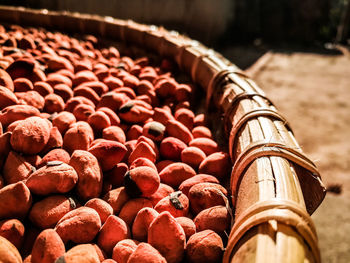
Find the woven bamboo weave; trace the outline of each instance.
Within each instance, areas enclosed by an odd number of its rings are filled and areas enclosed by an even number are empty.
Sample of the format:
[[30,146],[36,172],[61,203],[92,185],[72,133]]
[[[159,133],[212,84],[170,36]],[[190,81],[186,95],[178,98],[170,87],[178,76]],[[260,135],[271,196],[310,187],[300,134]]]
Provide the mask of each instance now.
[[192,80],[201,86],[206,91],[206,107],[208,114],[215,114],[216,119],[226,132],[224,136],[228,146],[233,165],[230,183],[235,216],[224,257],[222,262],[320,262],[320,256],[315,228],[310,216],[322,201],[325,195],[325,188],[315,165],[304,155],[287,122],[257,85],[233,64],[216,52],[195,41],[165,29],[112,18],[63,12],[50,12],[46,10],[35,10],[20,8],[0,7],[0,21],[28,26],[44,27],[64,32],[90,34],[139,46],[154,52],[163,57],[172,58],[184,72],[191,76]]

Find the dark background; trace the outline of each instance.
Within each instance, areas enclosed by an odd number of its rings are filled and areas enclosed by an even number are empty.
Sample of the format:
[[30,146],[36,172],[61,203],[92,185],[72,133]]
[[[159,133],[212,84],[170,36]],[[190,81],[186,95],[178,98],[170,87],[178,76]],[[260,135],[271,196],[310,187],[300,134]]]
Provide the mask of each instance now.
[[347,0],[179,0],[175,1],[171,0],[88,0],[81,1],[75,0],[0,0],[0,4],[7,5],[15,5],[36,8],[45,8],[51,10],[67,10],[85,13],[96,13],[124,19],[130,19],[143,23],[150,23],[164,26],[169,29],[175,29],[207,44],[216,46],[234,42],[251,42],[257,39],[272,43],[299,43],[308,45],[318,43],[331,42],[335,39],[338,25],[341,19],[341,14]]

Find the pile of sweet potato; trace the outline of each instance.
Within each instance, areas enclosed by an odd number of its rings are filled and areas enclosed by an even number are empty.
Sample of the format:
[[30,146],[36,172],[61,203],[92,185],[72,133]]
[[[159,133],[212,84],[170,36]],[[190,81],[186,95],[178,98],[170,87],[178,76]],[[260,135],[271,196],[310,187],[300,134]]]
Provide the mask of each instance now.
[[190,107],[195,86],[189,83],[179,83],[171,72],[175,66],[168,60],[164,59],[157,63],[148,57],[131,58],[120,54],[117,48],[110,46],[101,46],[95,37],[89,35],[76,38],[60,33],[11,25],[0,27],[0,221],[0,262],[7,262],[84,262],[170,262],[220,262],[224,248],[225,239],[231,223],[227,190],[219,183],[229,176],[231,168],[229,155],[220,148],[206,125],[205,115]]

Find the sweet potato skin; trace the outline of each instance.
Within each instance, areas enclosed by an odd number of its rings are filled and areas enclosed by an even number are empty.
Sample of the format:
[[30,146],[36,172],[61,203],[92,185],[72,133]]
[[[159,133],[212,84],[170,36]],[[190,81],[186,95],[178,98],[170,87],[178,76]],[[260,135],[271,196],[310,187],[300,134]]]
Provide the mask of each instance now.
[[63,242],[60,237],[55,230],[51,229],[46,229],[40,233],[36,239],[32,249],[31,260],[32,263],[45,263],[56,262],[54,261],[65,253],[65,247]]
[[193,263],[208,262],[220,262],[222,258],[224,248],[223,243],[219,235],[213,231],[209,230],[205,230],[192,235],[188,241],[186,249],[186,258],[189,262]]
[[99,231],[101,227],[101,222],[100,218],[98,214],[94,209],[87,207],[80,207],[68,213],[60,219],[55,228],[56,231],[62,239],[64,243],[71,241],[77,243],[87,243],[92,241],[95,237]]
[[168,262],[173,263],[180,262],[183,258],[185,250],[185,246],[186,238],[184,231],[181,226],[177,223],[175,219],[170,213],[166,211],[159,214],[159,215],[151,224],[149,228],[148,237],[148,243],[157,249],[165,258]]
[[32,203],[32,196],[30,191],[26,185],[22,182],[18,182],[16,183],[7,185],[0,190],[0,198],[3,202],[0,202],[0,219],[11,218],[22,218],[26,215],[30,208]]

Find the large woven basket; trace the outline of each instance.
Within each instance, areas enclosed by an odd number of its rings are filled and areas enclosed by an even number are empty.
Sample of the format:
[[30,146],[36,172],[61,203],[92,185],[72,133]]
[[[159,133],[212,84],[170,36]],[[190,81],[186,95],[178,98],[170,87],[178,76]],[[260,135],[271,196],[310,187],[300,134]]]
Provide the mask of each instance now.
[[325,195],[325,190],[316,167],[302,152],[287,122],[280,114],[258,86],[233,64],[219,54],[197,42],[182,36],[175,32],[170,32],[158,27],[138,24],[134,22],[98,16],[63,12],[50,12],[46,10],[36,10],[0,6],[0,22],[29,26],[44,27],[64,32],[83,33],[139,46],[156,53],[161,56],[173,59],[184,72],[191,76],[192,81],[200,85],[206,93],[206,108],[208,115],[213,117],[213,124],[220,128],[218,133],[228,146],[233,165],[229,186],[232,194],[232,202],[235,208],[234,219],[223,262],[320,262],[320,255],[315,228],[310,216],[322,201]]

